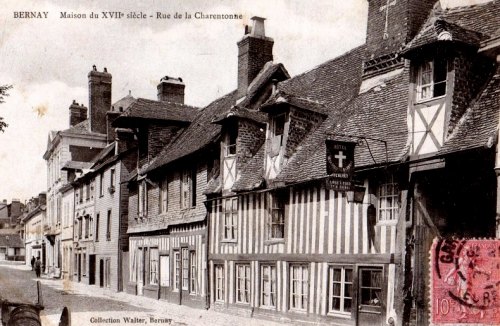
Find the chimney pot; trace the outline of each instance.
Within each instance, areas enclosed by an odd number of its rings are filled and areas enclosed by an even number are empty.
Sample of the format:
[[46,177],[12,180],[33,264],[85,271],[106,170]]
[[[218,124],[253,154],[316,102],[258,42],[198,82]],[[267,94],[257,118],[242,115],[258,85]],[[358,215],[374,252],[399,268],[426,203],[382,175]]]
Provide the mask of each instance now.
[[108,73],[107,72],[107,68],[105,67],[104,67],[104,72]]
[[185,85],[180,77],[178,78],[173,78],[168,76],[164,76],[160,81],[157,87],[157,93],[158,101],[166,101],[175,103],[184,104],[184,93]]
[[97,71],[96,65],[93,65],[93,71]]
[[258,37],[264,37],[265,35],[265,26],[264,24],[265,18],[255,16],[250,19],[253,21],[253,26],[251,29],[251,35]]

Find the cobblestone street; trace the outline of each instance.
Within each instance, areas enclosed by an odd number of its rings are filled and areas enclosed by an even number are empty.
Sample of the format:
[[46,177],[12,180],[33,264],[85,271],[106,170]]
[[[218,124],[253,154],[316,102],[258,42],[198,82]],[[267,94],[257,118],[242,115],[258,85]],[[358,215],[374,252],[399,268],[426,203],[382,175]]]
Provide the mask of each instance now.
[[[121,324],[128,325],[151,324],[160,325],[225,325],[229,326],[240,325],[283,325],[268,321],[251,319],[210,311],[189,308],[147,298],[134,296],[124,293],[115,293],[92,286],[41,277],[43,299],[45,308],[41,313],[43,326],[57,325],[63,307],[66,306],[71,310],[72,326]],[[36,274],[24,265],[0,265],[0,297],[5,300],[36,303]]]

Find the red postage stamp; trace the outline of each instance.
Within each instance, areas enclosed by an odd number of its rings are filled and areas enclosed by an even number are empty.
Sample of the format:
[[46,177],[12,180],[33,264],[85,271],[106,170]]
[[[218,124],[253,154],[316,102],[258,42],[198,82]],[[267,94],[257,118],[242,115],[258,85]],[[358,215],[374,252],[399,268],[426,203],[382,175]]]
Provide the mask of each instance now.
[[433,324],[439,325],[474,324],[485,324],[500,325],[500,240],[476,240],[454,239],[435,239],[431,249],[431,317]]

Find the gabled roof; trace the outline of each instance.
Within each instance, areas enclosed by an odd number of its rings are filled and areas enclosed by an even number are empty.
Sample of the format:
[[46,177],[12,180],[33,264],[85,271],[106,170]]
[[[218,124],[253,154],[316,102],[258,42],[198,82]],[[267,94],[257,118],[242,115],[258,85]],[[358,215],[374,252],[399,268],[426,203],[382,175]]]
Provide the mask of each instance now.
[[412,41],[407,44],[403,50],[404,55],[408,55],[412,52],[425,46],[437,43],[460,43],[478,48],[481,42],[485,37],[482,33],[470,30],[449,22],[441,18],[433,18],[429,19],[420,32]]
[[226,120],[235,117],[251,120],[264,125],[267,121],[267,115],[261,112],[253,110],[250,110],[246,108],[238,106],[233,106],[228,110],[217,116],[212,120],[212,123],[222,124]]
[[221,126],[216,124],[211,123],[213,118],[229,110],[234,104],[237,99],[237,92],[233,91],[209,104],[208,106],[202,109],[192,122],[189,127],[184,130],[174,142],[168,145],[154,158],[146,169],[139,173],[145,173],[151,171],[202,149],[218,138],[221,130]]
[[286,103],[287,104],[300,108],[325,115],[329,114],[328,113],[327,107],[320,102],[286,93],[285,91],[279,90],[276,94],[265,103],[261,107],[261,111],[272,111],[272,108],[277,105]]
[[113,122],[113,126],[125,126],[134,125],[141,120],[149,120],[172,121],[188,123],[192,121],[198,110],[198,108],[192,106],[176,103],[164,101],[158,101],[139,98],[131,103],[127,110]]
[[112,109],[113,111],[122,112],[128,109],[128,108],[136,99],[129,93],[129,94],[117,101],[112,105]]

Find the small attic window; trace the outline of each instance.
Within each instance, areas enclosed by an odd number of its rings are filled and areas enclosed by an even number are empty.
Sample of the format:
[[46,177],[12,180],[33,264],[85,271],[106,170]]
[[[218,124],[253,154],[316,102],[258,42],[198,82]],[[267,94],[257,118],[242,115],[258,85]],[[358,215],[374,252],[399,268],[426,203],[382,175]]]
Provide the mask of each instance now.
[[428,100],[446,95],[447,74],[448,68],[447,60],[443,58],[435,58],[437,59],[428,60],[423,62],[418,69],[417,90],[417,101],[419,102]]
[[285,114],[281,114],[277,116],[276,116],[273,121],[273,132],[274,136],[282,136],[284,132],[284,129],[286,120],[286,116]]
[[238,132],[237,127],[233,127],[235,128],[229,128],[227,134],[227,138],[226,145],[225,156],[229,156],[236,155],[236,151]]

